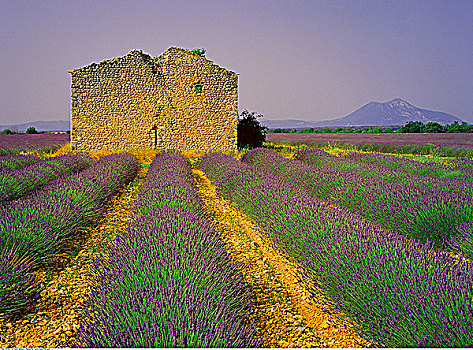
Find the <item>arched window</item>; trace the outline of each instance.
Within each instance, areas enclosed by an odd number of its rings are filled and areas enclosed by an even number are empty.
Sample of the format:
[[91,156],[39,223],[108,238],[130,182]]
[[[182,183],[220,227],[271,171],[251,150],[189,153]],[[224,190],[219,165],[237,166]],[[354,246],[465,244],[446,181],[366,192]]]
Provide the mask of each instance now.
[[202,91],[203,85],[199,82],[195,84],[195,92],[198,93],[202,93]]

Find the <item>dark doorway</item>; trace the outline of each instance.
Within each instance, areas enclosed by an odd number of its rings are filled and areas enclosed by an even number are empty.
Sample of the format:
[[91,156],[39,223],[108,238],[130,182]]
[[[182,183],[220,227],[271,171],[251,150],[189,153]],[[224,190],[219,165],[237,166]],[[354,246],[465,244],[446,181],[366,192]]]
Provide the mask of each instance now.
[[158,137],[158,129],[156,125],[151,128],[151,133],[153,134],[154,142],[154,148],[157,149]]

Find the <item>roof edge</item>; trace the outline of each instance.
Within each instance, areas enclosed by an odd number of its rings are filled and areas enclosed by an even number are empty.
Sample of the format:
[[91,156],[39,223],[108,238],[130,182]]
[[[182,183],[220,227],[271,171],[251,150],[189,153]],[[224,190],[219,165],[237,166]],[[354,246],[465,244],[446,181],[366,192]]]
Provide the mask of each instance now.
[[203,59],[216,66],[228,72],[237,75],[237,76],[241,74],[220,66],[214,62],[204,56],[202,56],[186,51],[186,49],[175,46],[171,46],[162,53],[154,57],[146,53],[141,50],[135,49],[129,50],[125,55],[103,60],[99,62],[91,62],[90,64],[75,69],[67,70],[68,74],[72,74],[87,70],[92,67],[97,66],[105,65],[117,60],[122,59],[129,55],[138,54],[142,57],[145,62],[150,63],[156,63],[160,58],[165,56],[173,51],[177,51]]
[[[201,56],[190,52],[185,49],[180,47],[179,47],[174,46],[170,47],[166,50],[160,55],[158,56],[163,56],[170,51],[175,50],[177,50],[184,53],[204,59],[210,63],[220,68],[221,69],[223,69],[228,72],[236,75],[240,75],[241,74],[231,70],[230,70],[217,64],[213,61],[204,56]],[[158,57],[157,55],[156,58]]]
[[111,58],[109,59],[105,59],[99,62],[91,62],[90,64],[74,69],[73,69],[66,71],[71,74],[84,70],[85,70],[90,67],[92,67],[96,65],[102,65],[110,63],[117,60],[122,59],[129,55],[138,54],[142,56],[144,60],[149,62],[153,61],[153,57],[149,54],[145,53],[141,50],[135,49],[131,49],[133,50],[128,51],[125,55]]

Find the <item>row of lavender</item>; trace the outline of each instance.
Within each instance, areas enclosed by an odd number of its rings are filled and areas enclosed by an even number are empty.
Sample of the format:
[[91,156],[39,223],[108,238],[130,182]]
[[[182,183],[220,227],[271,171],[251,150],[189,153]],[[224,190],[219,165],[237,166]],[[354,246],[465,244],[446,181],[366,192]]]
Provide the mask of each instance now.
[[357,215],[331,205],[311,195],[309,191],[269,171],[250,166],[223,154],[214,153],[205,155],[201,162],[201,167],[217,187],[220,194],[236,203],[259,224],[274,247],[302,266],[301,279],[311,278],[316,286],[327,294],[326,309],[335,315],[343,313],[360,326],[360,336],[373,340],[381,346],[396,347],[463,347],[473,346],[473,310],[471,302],[471,292],[473,285],[473,269],[468,263],[458,261],[446,253],[434,252],[431,245],[419,243],[405,235],[385,230],[381,226],[370,222]]
[[473,160],[466,158],[457,158],[446,164],[428,161],[426,162],[422,162],[410,159],[398,157],[393,155],[388,155],[376,153],[367,153],[351,152],[344,155],[343,158],[354,160],[368,164],[380,166],[387,169],[404,171],[410,174],[421,175],[428,175],[430,176],[444,179],[445,178],[455,179],[467,182],[473,182]]
[[83,155],[63,155],[36,162],[28,166],[14,170],[0,172],[0,202],[16,199],[26,195],[60,177],[66,175],[74,173],[84,169],[90,165],[93,161],[90,157]]
[[28,155],[14,154],[12,155],[8,155],[0,156],[0,172],[7,171],[11,171],[16,170],[21,168],[35,163],[41,160],[40,156],[32,155]]
[[[333,169],[339,169],[350,173],[354,173],[367,178],[372,178],[402,185],[404,184],[417,187],[438,189],[451,192],[453,197],[459,193],[463,193],[473,196],[473,173],[469,176],[468,172],[462,169],[454,170],[440,163],[431,162],[425,163],[405,159],[405,160],[392,156],[376,155],[374,154],[367,157],[363,156],[358,158],[347,155],[347,157],[338,157],[317,148],[305,148],[294,153],[294,159],[302,161],[310,165],[322,166]],[[414,173],[405,168],[392,165],[399,162],[402,164],[413,161],[413,165],[419,174]],[[380,156],[378,164],[371,164],[367,161],[362,161],[358,159],[374,158]],[[445,176],[449,174],[462,175],[465,181],[455,178],[449,178]],[[436,165],[436,172],[432,170],[433,165]],[[443,174],[443,177],[434,176]]]
[[192,169],[190,163],[179,155],[163,154],[156,156],[151,165],[145,182],[139,192],[139,200],[134,211],[135,221],[118,235],[116,239],[93,264],[97,267],[91,272],[92,290],[88,303],[89,313],[85,315],[76,336],[78,343],[72,346],[103,347],[253,347],[262,345],[260,341],[253,338],[253,326],[245,322],[245,316],[251,309],[249,295],[243,283],[242,265],[235,263],[225,249],[225,243],[214,229],[204,211],[201,200],[193,185]]
[[473,255],[473,236],[470,231],[471,227],[470,223],[473,219],[473,197],[467,193],[457,193],[453,196],[451,191],[444,191],[433,188],[425,188],[411,185],[391,183],[374,178],[369,178],[339,169],[332,169],[321,166],[312,166],[297,160],[284,158],[273,151],[262,148],[257,148],[246,153],[242,159],[247,164],[260,167],[271,171],[310,191],[313,195],[327,200],[349,211],[357,213],[370,220],[381,224],[384,228],[405,234],[423,242],[430,240],[434,243],[436,248],[451,249],[469,256]]
[[62,250],[66,241],[77,234],[79,228],[87,226],[100,215],[105,204],[122,186],[134,178],[139,168],[139,161],[130,154],[123,153],[104,157],[94,164],[82,171],[53,182],[40,190],[36,191],[20,201],[0,204],[0,314],[10,314],[21,310],[38,298],[41,291],[41,287],[34,273],[35,269],[48,263],[51,257]]

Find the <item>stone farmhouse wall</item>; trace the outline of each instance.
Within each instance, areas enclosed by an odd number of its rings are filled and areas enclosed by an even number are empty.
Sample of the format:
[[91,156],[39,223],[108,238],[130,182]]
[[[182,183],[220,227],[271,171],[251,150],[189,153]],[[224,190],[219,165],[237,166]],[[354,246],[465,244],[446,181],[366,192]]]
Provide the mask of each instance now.
[[205,58],[173,46],[155,58],[136,50],[131,51],[123,57],[107,60],[70,71],[72,80],[71,85],[71,149],[84,151],[106,149],[149,148],[186,150],[190,149],[213,150],[233,150],[237,148],[238,88],[238,74],[222,68]]

